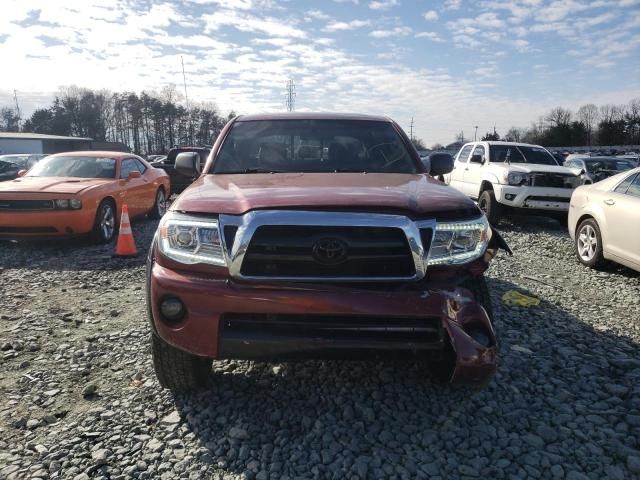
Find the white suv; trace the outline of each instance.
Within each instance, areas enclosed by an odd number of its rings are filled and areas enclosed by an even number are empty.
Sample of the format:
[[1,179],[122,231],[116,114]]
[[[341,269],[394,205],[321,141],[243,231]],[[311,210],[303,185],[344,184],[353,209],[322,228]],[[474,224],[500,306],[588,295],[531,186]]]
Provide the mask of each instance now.
[[454,170],[445,177],[445,182],[478,202],[479,207],[485,212],[490,222],[497,223],[504,211],[512,208],[532,211],[553,217],[566,224],[570,198],[574,188],[583,184],[582,171],[560,166],[552,155],[543,147],[529,144],[493,141],[479,141],[465,144],[455,157]]

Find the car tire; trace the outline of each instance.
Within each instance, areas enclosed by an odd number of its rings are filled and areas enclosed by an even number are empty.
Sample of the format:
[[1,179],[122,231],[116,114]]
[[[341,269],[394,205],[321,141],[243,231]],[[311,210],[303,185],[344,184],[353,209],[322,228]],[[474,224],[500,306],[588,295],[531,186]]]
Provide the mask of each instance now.
[[493,190],[484,190],[481,194],[478,200],[478,205],[480,209],[484,212],[488,220],[492,225],[496,225],[500,221],[501,215],[501,205],[497,201]]
[[581,222],[578,226],[575,233],[575,250],[579,261],[583,264],[592,268],[597,268],[603,266],[605,262],[603,253],[602,238],[597,222],[593,218],[588,218]]
[[163,188],[161,187],[157,190],[154,204],[151,210],[147,216],[151,219],[159,219],[163,216],[166,211],[166,195]]
[[92,230],[92,236],[95,242],[103,244],[109,244],[114,238],[117,230],[116,213],[116,207],[114,201],[109,199],[104,199],[99,205],[96,211],[96,217],[94,222],[94,226]]
[[152,355],[155,372],[158,380],[161,386],[175,392],[189,391],[205,385],[210,375],[213,360],[193,355],[178,349],[170,345],[163,340],[155,333],[151,333],[151,339]]
[[491,299],[489,289],[486,282],[486,278],[483,276],[479,276],[481,277],[469,279],[462,283],[461,286],[471,291],[474,296],[476,302],[483,306],[489,317],[489,319],[493,321],[493,312]]

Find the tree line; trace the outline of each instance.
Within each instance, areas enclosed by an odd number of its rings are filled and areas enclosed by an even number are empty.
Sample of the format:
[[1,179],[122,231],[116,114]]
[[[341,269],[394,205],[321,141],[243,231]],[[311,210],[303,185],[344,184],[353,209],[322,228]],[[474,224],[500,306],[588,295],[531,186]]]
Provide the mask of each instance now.
[[[592,104],[582,105],[576,112],[557,106],[526,128],[511,127],[502,137],[495,131],[486,133],[481,140],[501,140],[537,144],[547,147],[580,146],[640,145],[640,98],[635,98],[625,105],[616,105],[610,104],[599,106]],[[461,133],[455,137],[458,141],[465,136]]]
[[121,142],[138,154],[163,154],[176,145],[204,145],[211,144],[233,113],[223,116],[212,102],[203,102],[196,104],[184,105],[174,85],[170,85],[157,92],[112,92],[105,90],[93,90],[74,86],[62,88],[49,107],[35,110],[29,118],[22,123],[15,109],[11,107],[0,108],[0,131],[37,133],[68,136],[89,137],[96,141]]

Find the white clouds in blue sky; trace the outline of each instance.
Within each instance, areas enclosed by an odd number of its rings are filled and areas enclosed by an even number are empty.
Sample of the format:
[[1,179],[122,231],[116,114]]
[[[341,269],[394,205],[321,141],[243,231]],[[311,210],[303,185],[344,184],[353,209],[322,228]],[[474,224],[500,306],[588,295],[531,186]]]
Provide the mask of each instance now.
[[354,111],[389,114],[405,127],[413,115],[418,135],[429,143],[451,141],[455,133],[480,125],[479,131],[505,130],[512,125],[524,126],[551,107],[561,105],[575,108],[582,103],[622,103],[640,95],[640,0],[446,0],[440,3],[423,0],[336,0],[332,1],[250,0],[3,0],[0,9],[0,57],[4,66],[0,81],[0,104],[8,104],[14,88],[18,90],[26,108],[47,104],[59,86],[72,84],[115,90],[158,90],[170,83],[181,84],[181,55],[187,71],[190,100],[215,101],[223,111],[249,112],[283,110],[285,80],[295,79],[298,110]]

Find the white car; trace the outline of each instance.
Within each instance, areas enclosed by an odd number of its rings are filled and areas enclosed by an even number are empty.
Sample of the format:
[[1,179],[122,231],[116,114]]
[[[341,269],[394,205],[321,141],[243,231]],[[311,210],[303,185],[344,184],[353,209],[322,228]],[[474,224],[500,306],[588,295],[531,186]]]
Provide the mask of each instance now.
[[492,141],[479,141],[465,144],[456,156],[453,171],[445,177],[445,182],[477,201],[479,206],[486,214],[491,223],[497,223],[505,211],[509,209],[527,210],[553,217],[565,223],[570,199],[574,188],[582,184],[581,170],[560,166],[550,152],[541,146],[519,143]]
[[640,167],[635,169],[616,175],[597,183],[579,187],[574,192],[571,199],[568,220],[569,234],[575,243],[577,258],[584,264],[591,267],[601,266],[606,259],[626,266],[640,272]]

